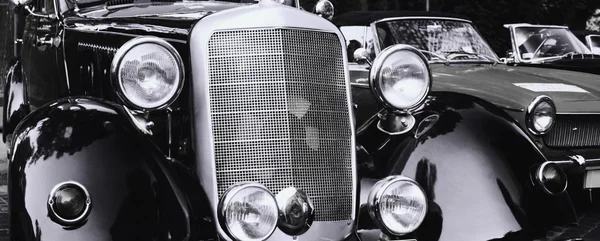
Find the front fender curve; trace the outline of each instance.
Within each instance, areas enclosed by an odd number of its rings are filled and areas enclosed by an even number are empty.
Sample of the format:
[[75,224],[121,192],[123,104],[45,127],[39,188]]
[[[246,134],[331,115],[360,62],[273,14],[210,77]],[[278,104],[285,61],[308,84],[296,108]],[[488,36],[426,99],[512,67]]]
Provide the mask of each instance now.
[[[37,109],[25,118],[15,131],[14,150],[9,162],[9,180],[8,184],[9,198],[10,234],[12,240],[190,240],[191,225],[195,225],[191,218],[190,205],[179,186],[184,186],[172,173],[173,168],[156,147],[152,146],[148,139],[139,135],[118,107],[92,99],[63,99]],[[47,201],[51,190],[55,185],[65,181],[76,181],[86,187],[91,197],[92,209],[85,223],[68,231],[48,217]]]
[[[427,116],[438,115],[438,119],[430,129],[415,127],[415,130],[427,130],[418,137],[414,131],[408,134],[387,139],[387,144],[371,150],[370,156],[373,169],[369,171],[362,170],[361,189],[361,224],[365,232],[373,227],[363,219],[370,219],[365,210],[366,196],[372,185],[378,180],[389,175],[403,175],[414,179],[424,188],[429,200],[429,210],[424,223],[413,233],[408,235],[421,240],[486,240],[506,238],[512,240],[531,240],[546,227],[566,220],[575,222],[575,215],[570,202],[566,194],[556,197],[544,195],[532,187],[529,175],[530,168],[536,163],[544,162],[545,158],[521,129],[506,113],[485,101],[464,95],[449,93],[434,93],[434,99],[429,104],[428,111],[417,114],[417,124]],[[371,127],[371,138],[377,130]]]
[[11,135],[17,125],[29,112],[28,104],[27,106],[23,79],[20,61],[16,59],[14,59],[8,70],[6,78],[6,83],[4,87],[3,106],[3,118],[2,122],[3,138],[4,142],[8,141],[8,135]]

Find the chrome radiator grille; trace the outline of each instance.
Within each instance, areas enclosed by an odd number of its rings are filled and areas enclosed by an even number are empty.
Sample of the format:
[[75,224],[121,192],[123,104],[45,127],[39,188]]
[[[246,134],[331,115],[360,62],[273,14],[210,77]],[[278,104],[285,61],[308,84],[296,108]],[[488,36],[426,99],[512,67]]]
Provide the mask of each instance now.
[[252,30],[236,30],[215,32],[209,40],[208,51],[210,113],[214,142],[217,188],[219,197],[233,184],[244,181],[255,181],[263,184],[275,194],[284,188],[291,186],[305,190],[315,205],[316,221],[331,221],[350,220],[354,209],[353,204],[352,146],[351,141],[352,135],[341,43],[336,34],[298,29],[256,29]]
[[558,115],[556,123],[548,133],[544,137],[544,142],[550,147],[596,147],[600,146],[600,116],[596,115]]

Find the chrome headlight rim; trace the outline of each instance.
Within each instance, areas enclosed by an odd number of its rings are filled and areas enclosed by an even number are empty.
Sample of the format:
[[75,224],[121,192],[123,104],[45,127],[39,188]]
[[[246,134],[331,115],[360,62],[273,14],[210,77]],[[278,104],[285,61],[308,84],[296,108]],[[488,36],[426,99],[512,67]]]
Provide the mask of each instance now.
[[[546,134],[550,130],[551,130],[555,123],[556,119],[556,108],[552,98],[546,95],[539,95],[533,100],[527,108],[526,113],[526,125],[528,130],[535,135],[542,135]],[[546,103],[550,105],[554,111],[551,117],[553,121],[549,127],[546,130],[542,131],[537,130],[534,125],[535,125],[534,120],[535,111],[539,104]]]
[[[415,109],[422,105],[428,96],[431,89],[432,83],[432,75],[430,70],[430,66],[428,61],[424,54],[417,49],[409,45],[401,44],[395,44],[397,45],[390,46],[381,51],[378,55],[373,62],[369,76],[369,82],[371,89],[375,96],[386,108],[391,109],[398,109],[404,111],[410,111]],[[425,69],[423,70],[427,71],[427,81],[426,88],[423,95],[419,99],[415,104],[409,106],[403,107],[397,107],[393,105],[388,101],[384,97],[381,87],[378,82],[377,79],[381,72],[382,68],[389,56],[399,51],[408,51],[418,56],[423,62]]]
[[[557,164],[550,161],[546,161],[540,165],[536,168],[531,176],[534,186],[540,187],[543,192],[549,195],[558,196],[564,193],[568,187],[568,177],[562,168],[560,168]],[[556,173],[561,177],[558,177],[565,180],[560,190],[550,190],[545,182],[544,174],[545,170],[550,169],[550,168],[555,169]]]
[[[183,60],[178,51],[169,43],[165,40],[161,38],[153,36],[140,36],[128,41],[119,48],[115,54],[110,67],[110,77],[112,85],[119,99],[128,106],[135,110],[146,111],[162,110],[171,105],[179,96],[183,89],[185,78],[185,69]],[[119,72],[119,68],[126,54],[135,47],[143,44],[155,44],[165,49],[170,54],[171,54],[177,63],[179,78],[180,78],[174,94],[163,104],[150,108],[139,106],[128,99],[124,92],[124,87],[118,76]]]
[[[392,231],[383,221],[383,218],[380,211],[381,199],[385,191],[393,184],[399,182],[408,182],[418,187],[425,197],[427,202],[427,196],[425,192],[421,186],[414,180],[405,176],[401,175],[395,175],[393,176],[389,176],[377,182],[371,189],[368,196],[367,203],[369,209],[369,213],[379,228],[386,234],[399,236],[407,234],[414,231],[414,230],[407,232],[401,233]],[[428,211],[428,204],[429,203],[425,202],[423,212],[426,214]],[[422,224],[425,218],[423,218],[414,226],[416,226],[415,230]]]
[[[58,184],[53,187],[50,192],[47,202],[48,209],[51,216],[57,222],[62,225],[66,226],[70,226],[77,225],[83,222],[89,215],[91,211],[91,197],[88,191],[81,183],[74,181],[66,181]],[[56,202],[56,196],[55,196],[58,191],[69,187],[73,187],[80,190],[84,194],[85,198],[85,204],[83,211],[75,218],[65,218],[60,215],[55,206]]]
[[[238,192],[239,192],[247,188],[256,188],[261,189],[265,192],[268,193],[275,203],[275,213],[277,216],[277,221],[279,217],[279,210],[277,202],[274,194],[263,185],[258,182],[248,182],[243,182],[237,183],[229,187],[222,195],[218,203],[217,209],[218,221],[221,227],[229,237],[235,240],[241,240],[233,233],[231,229],[226,223],[226,217],[225,217],[227,209],[226,208]],[[269,234],[262,240],[265,240],[272,236],[274,232],[277,228],[278,222],[275,222],[274,226],[269,230]]]

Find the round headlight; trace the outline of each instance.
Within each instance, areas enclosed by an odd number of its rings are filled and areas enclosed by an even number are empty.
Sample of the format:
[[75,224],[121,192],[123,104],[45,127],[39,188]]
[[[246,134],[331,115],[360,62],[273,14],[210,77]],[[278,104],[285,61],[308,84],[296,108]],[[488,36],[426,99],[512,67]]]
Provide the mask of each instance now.
[[403,235],[411,232],[417,229],[424,220],[427,210],[427,198],[422,188],[412,179],[402,176],[391,176],[377,182],[370,191],[368,198],[369,212],[371,216],[382,230],[392,235]]
[[371,87],[374,93],[386,107],[404,110],[418,106],[424,101],[429,91],[431,84],[431,77],[428,64],[426,58],[418,50],[411,46],[405,45],[394,45],[383,50],[375,60],[372,67],[370,75],[370,81]]
[[274,195],[261,185],[256,183],[243,183],[232,186],[224,193],[219,204],[219,221],[226,232],[235,240],[261,241],[270,237],[275,230],[278,220],[278,208]]
[[167,42],[157,37],[139,37],[125,43],[116,53],[111,66],[111,76],[114,87],[119,97],[129,106],[135,109],[146,110],[152,110],[165,108],[175,100],[183,88],[184,72],[183,61],[174,47]]
[[542,95],[535,98],[528,108],[527,113],[527,121],[528,127],[531,132],[535,134],[543,134],[547,132],[553,125],[555,121],[556,111],[555,105],[550,97]]

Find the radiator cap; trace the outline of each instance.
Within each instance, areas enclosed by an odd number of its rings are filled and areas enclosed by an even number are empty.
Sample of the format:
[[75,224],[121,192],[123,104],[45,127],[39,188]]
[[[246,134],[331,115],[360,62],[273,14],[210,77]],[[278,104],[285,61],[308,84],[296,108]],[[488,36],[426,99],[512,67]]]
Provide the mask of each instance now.
[[281,231],[289,235],[296,236],[300,235],[306,232],[311,226],[315,216],[314,213],[314,207],[311,201],[304,191],[301,190],[294,187],[289,187],[282,190],[275,196],[279,211],[279,215],[278,226]]

